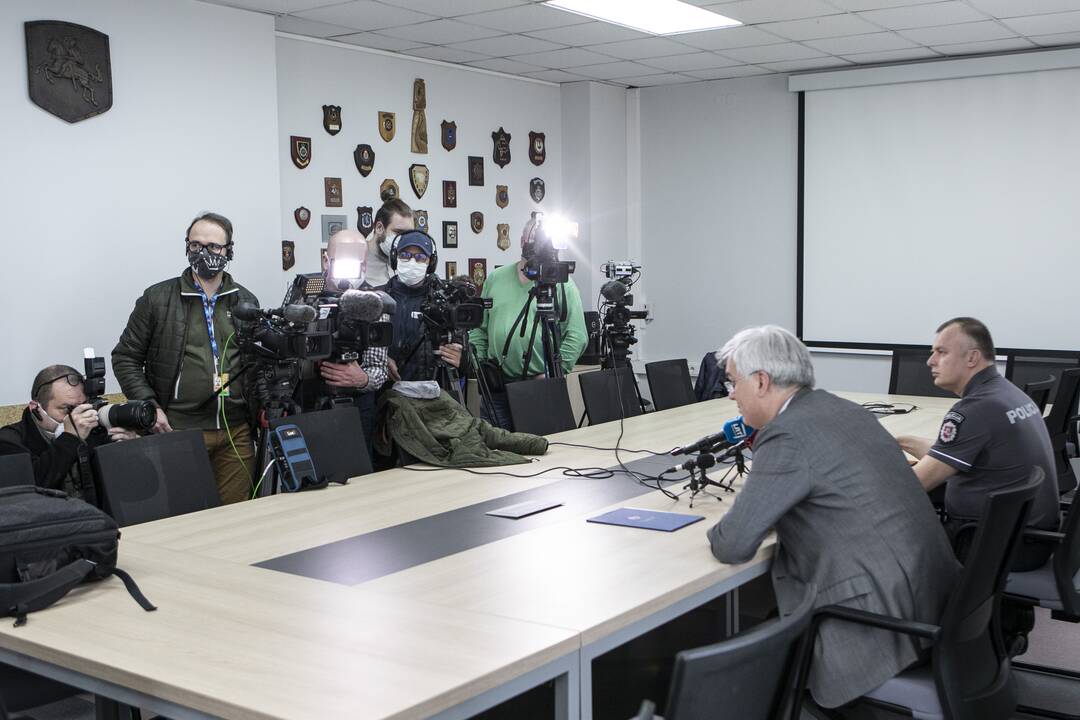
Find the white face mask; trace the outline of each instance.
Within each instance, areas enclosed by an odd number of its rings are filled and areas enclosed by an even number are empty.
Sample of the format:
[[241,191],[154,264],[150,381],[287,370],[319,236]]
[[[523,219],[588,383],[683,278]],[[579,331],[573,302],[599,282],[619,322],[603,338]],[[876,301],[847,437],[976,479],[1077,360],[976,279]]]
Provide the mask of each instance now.
[[403,283],[410,286],[417,286],[423,279],[426,274],[428,265],[415,260],[404,260],[397,263],[397,274]]
[[389,257],[393,241],[397,236],[397,234],[387,231],[382,241],[379,242],[379,248],[382,252],[384,256]]

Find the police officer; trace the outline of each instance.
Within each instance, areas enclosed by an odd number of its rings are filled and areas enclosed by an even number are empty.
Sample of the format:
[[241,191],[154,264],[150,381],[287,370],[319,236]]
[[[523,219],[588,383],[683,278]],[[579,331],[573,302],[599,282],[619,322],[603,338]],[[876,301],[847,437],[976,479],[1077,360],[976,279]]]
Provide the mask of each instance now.
[[[1045,475],[1028,518],[1028,526],[1056,530],[1059,524],[1056,468],[1046,425],[1036,405],[1018,388],[999,374],[994,363],[995,351],[990,332],[983,323],[971,317],[957,317],[939,326],[928,362],[935,385],[960,396],[960,400],[947,413],[934,440],[903,435],[897,439],[904,450],[919,459],[913,470],[927,491],[947,482],[944,505],[949,517],[945,527],[952,535],[962,523],[981,517],[987,494],[1026,479],[1034,465],[1043,469]],[[1050,545],[1024,544],[1014,563],[1014,570],[1031,570],[1044,564],[1051,552]],[[967,548],[957,547],[958,554],[962,556]]]

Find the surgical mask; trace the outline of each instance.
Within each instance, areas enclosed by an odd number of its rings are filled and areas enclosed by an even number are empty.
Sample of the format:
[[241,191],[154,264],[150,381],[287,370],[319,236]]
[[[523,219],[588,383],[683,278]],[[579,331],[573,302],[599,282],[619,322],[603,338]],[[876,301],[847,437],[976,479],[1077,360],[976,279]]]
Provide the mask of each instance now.
[[210,280],[222,272],[227,264],[228,260],[225,254],[216,255],[204,248],[196,253],[188,252],[187,257],[192,271],[198,275],[201,279]]
[[397,262],[397,274],[403,283],[409,286],[416,286],[422,281],[427,272],[428,264],[413,260],[406,260]]
[[392,233],[388,231],[378,245],[379,249],[384,257],[389,257],[393,241],[396,237],[396,233]]

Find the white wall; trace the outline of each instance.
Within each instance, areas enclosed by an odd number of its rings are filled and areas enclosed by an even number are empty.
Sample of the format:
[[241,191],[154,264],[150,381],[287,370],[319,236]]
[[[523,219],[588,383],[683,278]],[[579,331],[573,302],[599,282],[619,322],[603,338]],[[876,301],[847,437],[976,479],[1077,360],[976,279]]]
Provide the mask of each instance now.
[[[487,257],[489,269],[518,260],[520,235],[532,209],[557,212],[561,200],[562,157],[560,92],[557,86],[367,51],[346,45],[282,37],[277,38],[278,118],[277,156],[281,176],[279,217],[283,239],[296,241],[297,265],[286,273],[277,264],[278,292],[272,299],[277,303],[294,273],[318,271],[322,214],[347,215],[349,228],[356,228],[357,206],[379,207],[379,186],[388,176],[398,182],[402,199],[414,209],[428,210],[430,231],[438,247],[440,277],[448,260],[457,261],[459,274],[465,272],[467,258]],[[413,80],[425,79],[427,99],[428,154],[410,152]],[[288,145],[290,135],[312,137],[312,162],[302,171],[292,164]],[[500,169],[492,160],[492,133],[501,126],[511,134],[511,163]],[[430,176],[428,191],[418,200],[408,180],[409,167],[414,163],[428,165]],[[324,177],[342,177],[344,207],[331,209],[324,206]],[[364,179],[353,161],[353,150],[360,143],[370,144],[375,152],[374,170]],[[529,131],[546,133],[547,160],[535,167],[528,158]],[[323,104],[342,106],[342,131],[331,137],[322,126]],[[485,186],[468,186],[467,158],[471,155],[485,158]],[[396,112],[397,133],[389,144],[379,136],[378,111]],[[442,221],[458,221],[460,246],[455,250],[442,249]],[[448,153],[440,143],[440,126],[443,119],[457,122],[457,147]],[[442,208],[442,180],[457,180],[458,208]],[[546,183],[545,199],[537,207],[529,197],[529,180],[540,176]],[[497,249],[497,223],[509,223],[511,245],[507,252]],[[292,218],[295,207],[308,207],[314,217],[303,231]],[[477,209],[485,215],[484,231],[476,236],[469,227],[469,214]],[[501,210],[495,204],[496,184],[508,185],[510,204]]]
[[[64,362],[81,368],[82,347],[89,345],[108,357],[138,296],[146,286],[179,273],[184,267],[182,236],[191,218],[202,210],[220,211],[234,221],[237,259],[230,268],[241,282],[265,298],[272,266],[280,266],[276,92],[272,17],[185,0],[51,0],[7,0],[0,5],[0,93],[4,100],[0,129],[5,145],[0,182],[0,205],[6,226],[2,303],[7,318],[3,330],[8,343],[0,379],[0,404],[25,402],[34,373],[49,363]],[[108,113],[71,125],[34,106],[28,98],[23,22],[43,19],[63,20],[92,27],[110,36],[114,102]],[[110,368],[108,390],[117,390]]]

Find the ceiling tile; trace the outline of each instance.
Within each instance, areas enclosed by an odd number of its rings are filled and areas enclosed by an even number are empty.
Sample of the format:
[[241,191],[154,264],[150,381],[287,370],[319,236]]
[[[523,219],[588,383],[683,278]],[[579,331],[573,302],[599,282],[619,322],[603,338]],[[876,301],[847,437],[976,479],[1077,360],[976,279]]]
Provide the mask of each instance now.
[[979,22],[905,30],[899,32],[902,36],[921,44],[929,46],[1000,39],[1016,35],[997,21],[988,20]]
[[654,37],[649,34],[604,22],[591,21],[577,25],[529,32],[530,36],[566,45],[581,46],[631,39]]
[[549,28],[566,26],[590,22],[589,18],[537,4],[531,4],[496,11],[480,13],[469,16],[469,22],[511,33],[521,33]]
[[371,32],[363,32],[346,35],[334,36],[333,40],[355,45],[383,50],[399,52],[405,50],[424,46],[424,44],[414,41],[394,38]]
[[346,27],[304,19],[289,15],[275,16],[275,29],[278,31],[313,37],[325,38],[337,35],[355,33],[354,29]]
[[741,26],[678,35],[678,39],[680,43],[705,50],[717,50],[758,45],[772,44],[784,39],[753,27]]
[[430,15],[418,13],[413,11],[381,4],[372,0],[355,0],[346,3],[293,13],[298,17],[350,27],[359,30],[376,30],[384,28],[421,22],[433,19]]
[[426,58],[453,63],[465,63],[470,61],[488,59],[480,54],[455,49],[442,46],[429,46],[405,51],[404,54],[413,56]]
[[683,75],[671,73],[664,74],[619,78],[614,79],[615,82],[634,87],[645,87],[695,82],[697,79]]
[[841,10],[853,12],[901,6],[923,4],[938,2],[941,0],[828,0],[828,2]]
[[916,47],[915,48],[865,53],[845,54],[844,58],[859,64],[870,64],[900,62],[941,57],[939,54],[928,48]]
[[944,2],[862,12],[859,16],[884,28],[895,30],[973,22],[987,19],[986,15],[974,9],[970,5],[954,0]]
[[669,71],[679,71],[705,69],[735,65],[741,63],[713,53],[704,52],[690,54],[643,59],[641,64]]
[[1049,47],[1060,45],[1080,44],[1080,32],[1073,32],[1069,33],[1065,33],[1035,36],[1029,38],[1035,43],[1040,46]]
[[629,61],[619,61],[600,64],[575,67],[571,68],[573,72],[592,79],[607,80],[619,77],[636,76],[662,72],[662,70]]
[[486,60],[481,60],[469,63],[470,66],[500,72],[514,74],[522,74],[530,72],[537,72],[545,69],[541,67],[504,58],[493,58]]
[[759,28],[783,38],[797,41],[829,37],[833,37],[876,32],[880,28],[854,15],[845,14],[816,18],[764,24]]
[[779,62],[809,58],[823,57],[824,52],[795,43],[784,43],[780,44],[733,49],[724,51],[724,55],[746,64]]
[[327,5],[327,0],[202,0],[208,3],[237,8],[276,14],[282,14]]
[[806,59],[764,64],[762,66],[774,71],[783,73],[830,68],[850,67],[854,64],[838,57],[830,57]]
[[1023,38],[1011,38],[1009,39],[933,46],[934,50],[947,55],[957,55],[1006,52],[1033,49],[1037,46],[1030,41]]
[[618,58],[630,60],[695,52],[696,49],[662,37],[647,38],[628,40],[592,46],[588,49]]
[[1080,0],[1025,0],[1021,3],[1014,0],[967,0],[970,4],[994,17],[1003,18],[1080,10]]
[[1022,17],[1018,17],[1002,20],[1005,25],[1021,34],[1030,36],[1080,31],[1080,12],[1070,12]]
[[724,2],[706,6],[708,10],[740,21],[746,24],[753,24],[798,19],[835,14],[839,11],[834,7],[821,0],[738,0],[734,2]]
[[805,44],[827,53],[839,55],[845,55],[855,53],[876,52],[916,47],[914,43],[892,32],[880,32],[868,34],[806,41]]
[[563,48],[557,44],[522,35],[501,35],[501,36],[452,44],[451,47],[496,57],[548,51]]
[[525,76],[557,83],[582,81],[590,79],[561,70],[546,70],[540,72],[524,74]]
[[704,80],[711,80],[735,78],[758,75],[773,74],[769,69],[751,65],[743,65],[734,67],[695,71],[687,71],[685,74]]
[[559,50],[513,56],[516,60],[555,69],[599,63],[609,59],[607,56],[579,48],[569,48]]
[[[383,3],[436,16],[449,17],[502,9],[515,6],[528,4],[529,0],[379,0]],[[321,4],[325,5],[329,0],[322,0]]]
[[401,39],[433,44],[447,44],[456,43],[498,35],[497,31],[479,27],[455,20],[445,19],[439,19],[426,22],[384,29],[381,34]]

